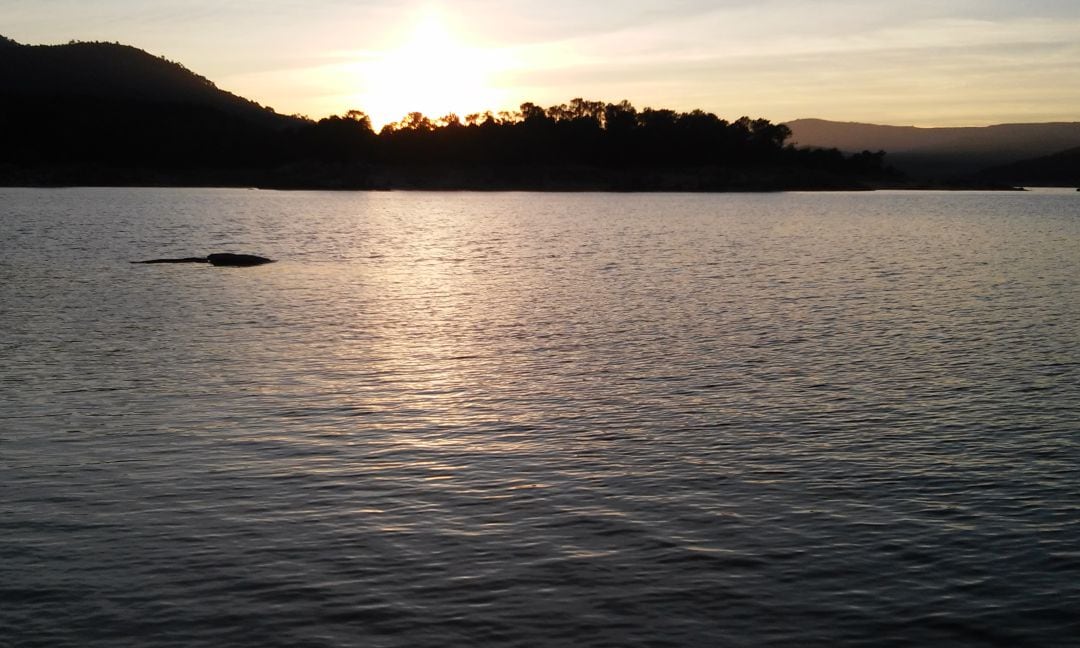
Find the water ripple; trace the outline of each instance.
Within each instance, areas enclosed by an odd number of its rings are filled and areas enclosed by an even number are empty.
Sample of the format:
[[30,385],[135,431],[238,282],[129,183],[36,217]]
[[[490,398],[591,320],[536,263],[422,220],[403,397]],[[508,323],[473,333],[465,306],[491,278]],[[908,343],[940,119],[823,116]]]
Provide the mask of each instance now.
[[[0,190],[0,476],[0,644],[7,646],[352,646],[688,646],[1075,645],[1080,604],[1080,353],[1080,228],[1073,195],[916,193],[743,195],[300,193],[213,190]],[[241,271],[127,265],[130,257],[186,255],[225,246],[282,259],[276,264]]]

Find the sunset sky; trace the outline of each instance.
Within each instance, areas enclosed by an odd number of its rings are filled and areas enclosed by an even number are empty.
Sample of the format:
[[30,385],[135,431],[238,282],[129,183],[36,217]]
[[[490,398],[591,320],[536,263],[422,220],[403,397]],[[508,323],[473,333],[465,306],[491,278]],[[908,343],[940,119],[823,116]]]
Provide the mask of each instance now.
[[377,126],[417,109],[431,116],[513,108],[527,100],[546,106],[580,96],[605,101],[629,100],[639,107],[702,108],[732,119],[744,114],[780,121],[803,117],[925,126],[1080,120],[1080,2],[1073,0],[625,0],[618,2],[584,2],[580,0],[466,0],[434,2],[363,0],[0,0],[0,34],[27,44],[48,44],[79,40],[120,41],[179,62],[225,89],[284,112],[320,117],[356,108],[371,114]]

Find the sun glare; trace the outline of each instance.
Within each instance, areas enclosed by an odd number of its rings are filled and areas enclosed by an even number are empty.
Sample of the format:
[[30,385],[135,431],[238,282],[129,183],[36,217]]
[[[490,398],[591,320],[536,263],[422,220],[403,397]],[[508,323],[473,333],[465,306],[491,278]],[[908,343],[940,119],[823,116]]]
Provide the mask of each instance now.
[[502,62],[496,53],[465,45],[458,39],[438,12],[428,11],[416,24],[408,38],[398,47],[375,57],[365,65],[360,66],[357,82],[365,89],[353,98],[358,108],[367,112],[376,128],[401,119],[409,112],[421,112],[433,120],[453,112],[463,118],[470,113],[493,109],[501,104],[502,94],[492,86],[492,75]]

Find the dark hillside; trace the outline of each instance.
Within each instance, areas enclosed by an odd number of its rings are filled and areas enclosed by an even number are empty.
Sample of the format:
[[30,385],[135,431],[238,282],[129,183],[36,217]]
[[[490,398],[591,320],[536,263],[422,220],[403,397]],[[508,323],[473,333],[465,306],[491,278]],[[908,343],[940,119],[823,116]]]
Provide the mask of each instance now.
[[0,181],[11,184],[143,184],[202,182],[211,184],[241,182],[236,171],[274,166],[289,158],[289,134],[309,124],[302,120],[285,116],[217,88],[212,82],[174,63],[129,46],[107,43],[74,43],[56,46],[27,46],[5,39],[0,40],[0,155]]
[[1051,186],[1080,187],[1080,146],[1050,155],[987,169],[980,173],[980,177],[992,182],[1002,182],[1025,186]]
[[287,126],[297,120],[277,114],[270,109],[217,88],[211,81],[190,71],[183,66],[129,46],[119,44],[74,42],[66,45],[22,45],[5,38],[0,43],[0,92],[3,96],[58,101],[75,98],[91,98],[120,103],[125,102],[155,104],[187,104],[209,108],[268,126]]

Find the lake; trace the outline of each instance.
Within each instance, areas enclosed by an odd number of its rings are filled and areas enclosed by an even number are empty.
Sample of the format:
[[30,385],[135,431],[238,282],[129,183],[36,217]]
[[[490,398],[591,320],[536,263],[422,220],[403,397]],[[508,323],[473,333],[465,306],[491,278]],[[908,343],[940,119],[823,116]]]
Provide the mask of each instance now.
[[[7,646],[990,646],[1075,646],[1080,629],[1080,194],[1073,191],[1011,193],[897,192],[776,194],[334,193],[207,189],[0,189],[0,644]],[[128,264],[142,258],[199,256],[218,251],[261,253],[279,262],[253,268]]]

